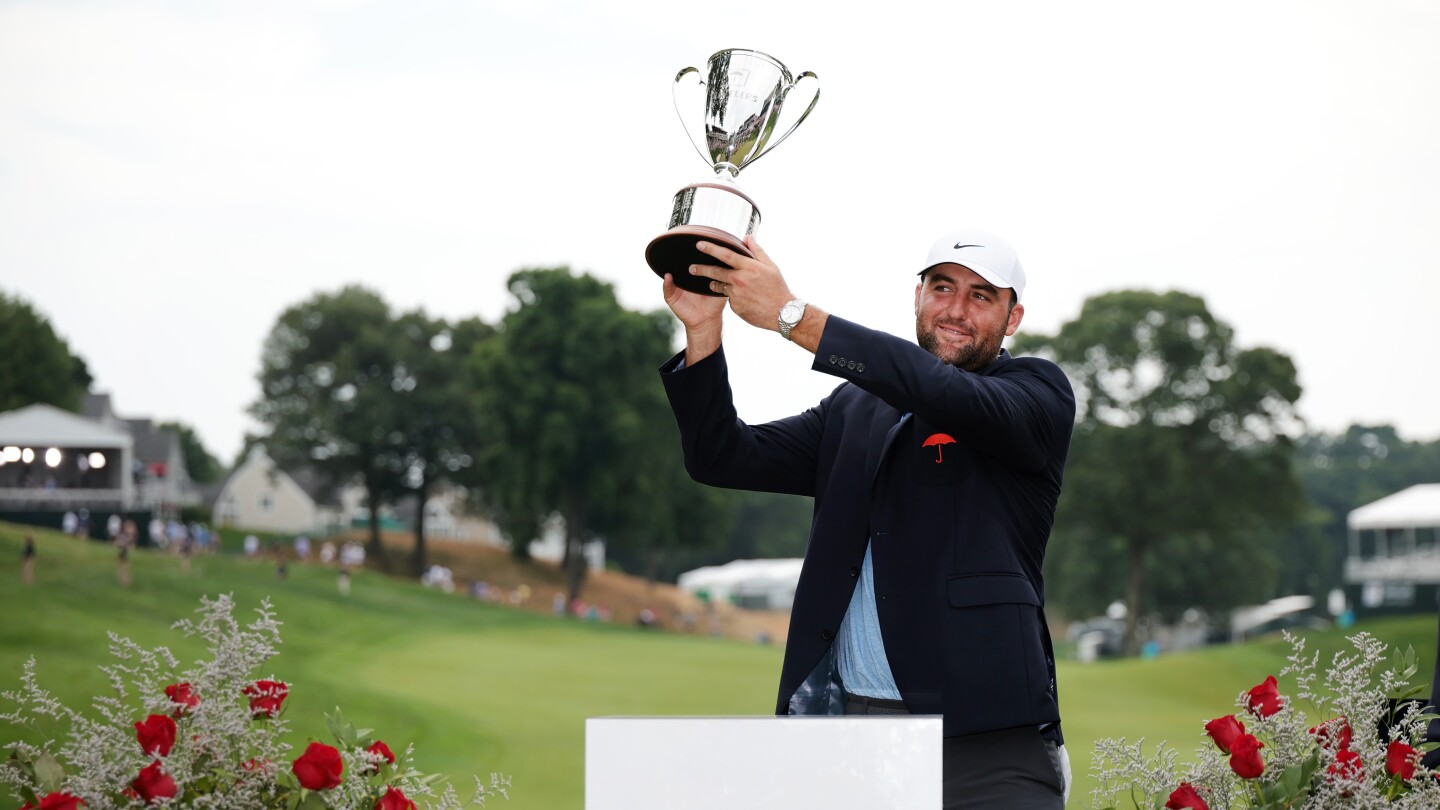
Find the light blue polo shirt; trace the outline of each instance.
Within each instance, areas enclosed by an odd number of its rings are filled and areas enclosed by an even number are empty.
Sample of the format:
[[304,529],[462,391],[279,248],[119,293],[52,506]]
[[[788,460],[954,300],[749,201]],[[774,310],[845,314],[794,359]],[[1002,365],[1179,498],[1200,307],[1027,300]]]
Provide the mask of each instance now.
[[868,697],[897,700],[901,699],[884,649],[875,598],[871,545],[867,544],[863,565],[848,608],[837,635],[836,644],[840,678],[847,693]]

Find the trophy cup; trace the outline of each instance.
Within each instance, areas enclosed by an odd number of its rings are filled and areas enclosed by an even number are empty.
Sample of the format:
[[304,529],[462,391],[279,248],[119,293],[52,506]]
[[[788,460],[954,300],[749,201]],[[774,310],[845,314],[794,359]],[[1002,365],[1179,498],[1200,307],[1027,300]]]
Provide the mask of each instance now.
[[[814,108],[819,96],[818,76],[808,70],[794,78],[787,68],[772,57],[754,50],[727,49],[710,56],[706,78],[701,79],[697,67],[685,67],[676,76],[671,94],[681,121],[701,157],[715,170],[714,178],[686,186],[675,195],[668,230],[648,243],[645,260],[657,275],[671,274],[680,288],[712,296],[708,278],[691,275],[688,267],[693,264],[716,264],[716,260],[695,249],[700,239],[719,244],[748,257],[753,256],[742,240],[757,230],[760,212],[751,198],[738,189],[734,179],[740,171],[786,139]],[[683,110],[679,94],[683,79],[692,74],[705,90],[705,146],[702,150]],[[815,91],[804,111],[782,134],[772,139],[788,93],[804,78],[815,79]]]

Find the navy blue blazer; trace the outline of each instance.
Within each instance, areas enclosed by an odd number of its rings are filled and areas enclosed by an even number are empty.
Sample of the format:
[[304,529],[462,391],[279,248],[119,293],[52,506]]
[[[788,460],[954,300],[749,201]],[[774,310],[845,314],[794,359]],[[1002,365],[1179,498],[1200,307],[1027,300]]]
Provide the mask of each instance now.
[[1059,716],[1052,649],[1044,617],[1043,558],[1060,490],[1075,414],[1074,392],[1059,366],[1040,358],[1013,358],[1007,353],[975,373],[949,366],[916,344],[830,315],[812,368],[846,380],[818,405],[796,416],[752,427],[740,421],[733,406],[724,351],[682,368],[683,352],[661,367],[662,379],[679,425],[687,470],[696,481],[715,486],[813,496],[814,518],[792,612],[776,708],[777,714],[841,714],[841,693],[832,642],[846,612],[869,541],[872,549],[877,607],[886,654],[906,707],[913,714],[943,714],[946,737],[1030,725],[1048,728],[1057,740]]

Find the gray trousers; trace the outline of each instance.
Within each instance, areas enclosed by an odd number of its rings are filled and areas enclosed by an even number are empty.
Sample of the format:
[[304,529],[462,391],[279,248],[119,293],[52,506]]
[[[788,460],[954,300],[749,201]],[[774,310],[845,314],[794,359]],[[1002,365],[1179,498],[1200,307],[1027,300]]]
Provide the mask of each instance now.
[[967,810],[985,808],[1012,808],[1016,810],[1060,810],[1063,806],[1063,771],[1057,747],[1042,737],[1036,728],[1018,728],[961,737],[948,737],[943,740],[944,810]]
[[[1017,728],[960,737],[945,737],[943,744],[943,810],[1062,810],[1064,803],[1063,769],[1056,745],[1043,738],[1036,728]],[[845,714],[908,714],[901,701],[846,696]]]

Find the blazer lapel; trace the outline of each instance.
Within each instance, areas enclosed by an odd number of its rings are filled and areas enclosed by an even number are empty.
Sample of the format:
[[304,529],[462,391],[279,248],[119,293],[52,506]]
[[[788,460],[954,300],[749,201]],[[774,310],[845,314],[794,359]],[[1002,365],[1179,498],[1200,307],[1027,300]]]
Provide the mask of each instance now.
[[872,489],[877,476],[901,429],[912,416],[909,412],[901,416],[898,410],[888,405],[884,405],[876,411],[872,425],[870,447],[875,447],[883,432],[883,442],[879,443],[880,449],[878,453],[867,451],[867,478]]

